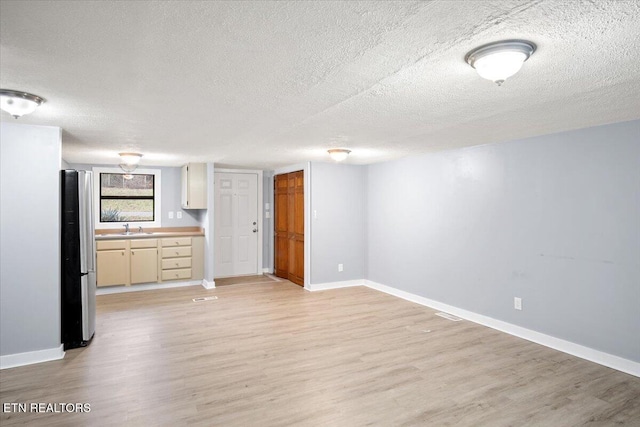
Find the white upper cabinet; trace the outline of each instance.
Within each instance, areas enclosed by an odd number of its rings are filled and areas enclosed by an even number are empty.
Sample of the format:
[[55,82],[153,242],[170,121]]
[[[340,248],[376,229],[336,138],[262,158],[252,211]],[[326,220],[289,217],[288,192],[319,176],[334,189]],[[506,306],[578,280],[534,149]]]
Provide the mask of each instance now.
[[207,172],[205,163],[190,163],[182,167],[182,193],[181,204],[183,209],[206,209],[207,205]]

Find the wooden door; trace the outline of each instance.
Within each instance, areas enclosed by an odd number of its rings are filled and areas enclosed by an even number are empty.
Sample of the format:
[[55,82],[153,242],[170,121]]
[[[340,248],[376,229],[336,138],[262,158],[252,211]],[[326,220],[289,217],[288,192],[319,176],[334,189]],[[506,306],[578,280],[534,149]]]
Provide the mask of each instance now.
[[288,220],[288,177],[286,173],[282,175],[276,175],[274,179],[274,202],[275,228],[274,232],[275,238],[274,248],[275,252],[275,275],[283,278],[288,279],[289,263],[289,257],[288,253],[289,249]]
[[276,175],[274,180],[275,218],[275,275],[287,279],[299,285],[304,286],[304,181],[303,170],[286,174]]

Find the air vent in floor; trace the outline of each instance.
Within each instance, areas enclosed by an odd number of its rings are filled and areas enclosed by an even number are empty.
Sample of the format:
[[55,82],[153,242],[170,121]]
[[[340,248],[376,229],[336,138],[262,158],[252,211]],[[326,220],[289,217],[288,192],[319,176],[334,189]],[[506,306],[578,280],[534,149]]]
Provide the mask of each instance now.
[[461,321],[462,319],[456,316],[447,313],[441,312],[437,312],[436,315],[452,321]]
[[193,302],[201,302],[206,301],[219,299],[218,298],[217,296],[209,296],[211,297],[206,297],[192,298]]

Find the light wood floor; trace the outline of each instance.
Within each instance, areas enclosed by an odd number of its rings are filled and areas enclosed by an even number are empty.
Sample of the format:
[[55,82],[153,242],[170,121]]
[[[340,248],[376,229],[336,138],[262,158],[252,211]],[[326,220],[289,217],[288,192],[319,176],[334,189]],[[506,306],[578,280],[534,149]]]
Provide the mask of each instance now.
[[[0,371],[0,397],[2,402],[90,402],[90,414],[0,414],[0,425],[58,426],[87,425],[177,426],[182,425],[217,426],[579,426],[640,425],[640,379],[466,321],[453,322],[434,315],[435,311],[364,287],[310,293],[287,281],[228,287],[211,290],[195,287],[98,296],[97,335],[90,347],[68,351],[63,360]],[[192,303],[192,298],[216,294],[217,300]]]
[[223,286],[243,284],[253,284],[266,283],[283,280],[275,277],[275,276],[263,274],[264,275],[258,275],[244,276],[224,278],[216,278],[215,283],[216,287]]

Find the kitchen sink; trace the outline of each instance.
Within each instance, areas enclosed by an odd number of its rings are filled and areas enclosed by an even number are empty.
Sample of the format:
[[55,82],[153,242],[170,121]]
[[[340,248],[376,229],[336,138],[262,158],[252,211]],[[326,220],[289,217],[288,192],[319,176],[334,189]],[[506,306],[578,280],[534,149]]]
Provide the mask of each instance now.
[[151,232],[123,232],[119,234],[122,235],[128,235],[126,236],[133,235],[151,235],[155,233]]

